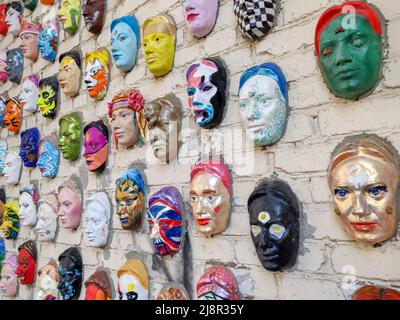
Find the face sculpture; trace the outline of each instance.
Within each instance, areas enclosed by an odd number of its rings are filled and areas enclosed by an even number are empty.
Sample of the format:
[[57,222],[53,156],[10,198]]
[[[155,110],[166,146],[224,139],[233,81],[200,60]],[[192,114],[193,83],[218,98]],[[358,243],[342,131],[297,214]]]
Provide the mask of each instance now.
[[21,133],[21,142],[19,155],[25,167],[31,168],[35,168],[37,164],[38,159],[39,147],[39,130],[36,128],[32,128],[26,130]]
[[187,28],[195,37],[200,38],[204,37],[210,33],[213,29],[216,22],[218,11],[219,4],[219,0],[182,0],[182,6]]
[[64,30],[70,34],[74,34],[77,32],[79,24],[80,15],[81,7],[80,0],[62,0],[61,3],[61,7],[58,13],[60,21],[63,26]]
[[112,300],[111,295],[111,284],[107,272],[102,270],[98,270],[88,278],[88,280],[84,282],[86,289],[85,296],[85,300]]
[[210,129],[216,127],[222,122],[226,103],[227,78],[226,69],[221,59],[219,58],[209,58],[193,63],[189,68],[186,75],[188,88],[187,90],[189,99],[188,102],[191,109],[194,120],[198,126],[206,129]]
[[39,84],[40,80],[38,74],[32,74],[23,82],[22,89],[19,98],[21,102],[21,106],[25,114],[31,114],[37,112],[37,105],[39,97]]
[[162,289],[157,298],[157,300],[179,300],[177,301],[190,300],[189,295],[186,290],[183,286],[179,284],[171,283],[172,284],[165,285]]
[[34,11],[38,3],[38,0],[23,0],[24,6],[26,8],[31,11]]
[[136,18],[133,16],[126,16],[121,18],[113,20],[111,24],[111,48],[112,56],[114,60],[116,67],[122,71],[127,72],[131,71],[136,63],[136,59],[138,48],[140,36],[140,28]]
[[39,157],[37,165],[41,172],[43,177],[52,179],[56,177],[58,172],[59,163],[60,157],[60,153],[59,153],[57,140],[55,136],[51,136],[40,141],[39,146]]
[[18,151],[11,149],[7,154],[4,160],[5,166],[3,172],[4,178],[6,182],[6,184],[11,185],[16,185],[19,183],[21,172],[22,167],[22,163],[21,159],[18,155]]
[[43,5],[52,6],[55,2],[57,0],[40,0],[40,1]]
[[66,96],[70,97],[74,97],[78,95],[81,81],[81,57],[79,51],[69,51],[69,52],[62,54],[59,59],[59,68],[58,79],[60,87],[62,91]]
[[397,196],[400,169],[397,151],[386,141],[374,135],[360,135],[347,138],[340,144],[336,148],[332,155],[328,171],[329,179],[329,186],[334,199],[335,211],[341,219],[345,229],[351,238],[357,241],[373,245],[388,240],[394,236],[397,231],[397,219],[398,215]]
[[153,101],[147,104],[144,111],[147,124],[149,131],[149,139],[154,151],[154,155],[163,163],[168,163],[177,157],[179,147],[180,147],[179,137],[182,121],[182,112],[180,102],[176,96],[172,95],[168,95],[164,97]]
[[[8,147],[7,142],[6,140],[0,140],[0,176],[2,176],[4,172],[3,173],[5,166],[5,158],[7,154]],[[1,209],[0,211],[1,213]]]
[[39,270],[38,275],[38,281],[39,291],[37,295],[36,300],[59,300],[59,293],[57,288],[60,278],[58,271],[58,266],[56,260],[50,260],[50,262]]
[[109,54],[106,49],[97,49],[99,50],[88,53],[85,57],[85,63],[86,67],[85,70],[84,81],[87,87],[88,91],[89,97],[97,101],[102,100],[105,96],[107,92],[109,81],[109,73],[110,67]]
[[82,132],[80,116],[76,113],[72,113],[67,115],[60,118],[59,123],[60,128],[59,133],[60,138],[59,141],[59,147],[64,159],[72,161],[76,161],[79,157],[80,153],[81,139]]
[[244,36],[251,40],[257,40],[261,39],[267,35],[273,26],[274,24],[276,12],[276,0],[234,0],[234,11],[239,27],[242,32]]
[[176,30],[175,23],[171,17],[165,14],[164,14],[149,18],[144,22],[143,29],[143,44],[146,63],[149,71],[158,77],[165,75],[172,70],[175,52],[175,44]]
[[23,9],[22,4],[18,1],[13,1],[7,4],[5,23],[6,22],[8,26],[8,32],[12,34],[13,36],[17,37],[19,34],[21,30],[21,24],[23,13]]
[[[9,99],[8,94],[9,93],[2,93],[4,94],[0,94],[0,128],[5,126],[4,119],[6,108],[6,104]],[[1,170],[0,172],[1,174]]]
[[7,61],[7,51],[3,49],[0,49],[0,85],[2,85],[7,82],[8,78],[7,69],[6,71]]
[[178,190],[174,187],[165,187],[150,197],[149,201],[148,218],[150,233],[150,238],[156,253],[160,256],[173,255],[179,252],[181,246],[183,230],[183,222],[184,204],[181,196]]
[[226,268],[222,267],[209,267],[197,283],[196,288],[198,299],[203,300],[240,300],[240,294],[238,285],[234,276],[230,270]]
[[102,120],[98,120],[100,121],[93,122],[87,125],[84,129],[84,148],[85,150],[83,155],[86,161],[89,171],[94,172],[101,172],[105,168],[108,156],[108,129]]
[[247,137],[256,145],[261,146],[265,146],[273,144],[277,142],[283,137],[286,127],[288,112],[288,102],[286,80],[280,68],[276,65],[271,63],[253,67],[245,71],[241,76],[239,90],[240,108],[240,112],[243,124],[246,130]]
[[222,163],[202,163],[195,166],[191,172],[190,193],[192,210],[196,223],[197,228],[200,234],[207,236],[215,235],[223,232],[226,228],[230,217],[231,201],[231,187],[230,174],[226,165]]
[[0,41],[1,41],[7,36],[8,32],[8,26],[5,20],[6,19],[7,5],[6,3],[2,3],[1,5],[0,3]]
[[41,80],[39,85],[40,89],[39,93],[39,97],[37,105],[39,108],[42,115],[47,118],[53,118],[56,116],[58,104],[58,91],[59,86],[58,82],[57,77],[54,76],[47,78]]
[[117,273],[118,279],[118,286],[119,300],[148,300],[149,292],[149,281],[147,272],[145,267],[142,261],[137,259],[130,259],[119,269]]
[[27,226],[35,226],[37,219],[37,214],[38,192],[38,187],[35,185],[28,185],[28,186],[21,188],[19,194],[20,194],[19,203],[19,209],[20,221],[22,225]]
[[59,42],[59,28],[57,18],[57,10],[55,6],[49,13],[49,14],[44,17],[42,21],[41,30],[38,40],[38,44],[40,53],[43,59],[50,62],[54,62],[56,58]]
[[61,254],[58,259],[59,261],[59,266],[60,282],[59,280],[58,288],[63,299],[64,300],[78,300],[80,295],[82,284],[82,258],[80,253],[76,247],[72,247]]
[[111,206],[107,196],[105,192],[101,192],[93,195],[87,199],[86,206],[86,227],[85,231],[91,247],[102,247],[106,245],[109,232],[109,225],[111,213]]
[[22,118],[21,105],[20,100],[16,97],[10,99],[6,102],[6,106],[5,113],[3,120],[9,132],[12,132],[17,133],[20,131]]
[[263,267],[268,270],[273,272],[285,270],[291,268],[294,264],[298,255],[299,239],[299,205],[295,195],[287,184],[282,181],[276,180],[265,180],[257,186],[248,199],[248,207],[251,229],[251,235],[259,259]]
[[20,285],[29,285],[34,283],[37,257],[37,252],[35,243],[31,239],[18,247],[19,254],[18,255],[18,266],[15,273],[18,277]]
[[104,15],[106,8],[106,0],[98,0],[94,1],[92,0],[82,0],[82,14],[88,31],[95,34],[100,34],[104,23]]
[[7,51],[7,64],[5,70],[7,71],[8,79],[9,81],[19,85],[21,82],[23,73],[24,65],[24,61],[23,52],[21,48],[17,48],[15,49],[11,49]]
[[400,292],[393,289],[379,287],[370,285],[366,285],[358,289],[353,295],[352,300],[400,300]]
[[2,263],[1,277],[0,284],[0,292],[3,296],[8,297],[15,297],[17,294],[18,283],[18,279],[15,273],[17,266],[17,255],[8,255]]
[[18,210],[18,201],[13,201],[8,203],[4,206],[4,210],[2,220],[2,224],[0,227],[0,234],[3,239],[10,240],[17,240],[20,228],[20,220]]
[[40,32],[40,28],[38,25],[31,23],[26,20],[23,20],[22,23],[21,33],[20,33],[19,37],[21,41],[21,47],[23,54],[25,58],[34,62],[36,61],[39,55],[38,41],[38,37]]
[[79,181],[76,177],[72,177],[67,181],[62,184],[58,189],[58,196],[59,207],[58,216],[60,217],[60,221],[63,227],[67,229],[75,229],[79,227],[81,219],[82,205],[82,194],[81,187]]
[[136,230],[141,226],[143,213],[145,208],[146,186],[142,173],[137,169],[130,169],[122,174],[116,181],[116,192],[115,196],[117,205],[117,212],[123,229],[128,230]]
[[0,224],[2,223],[4,208],[6,201],[6,190],[4,188],[0,188]]
[[50,194],[39,200],[38,205],[38,220],[34,230],[37,230],[38,236],[39,241],[45,242],[46,241],[53,241],[56,235],[57,227],[57,215],[59,204],[55,195]]
[[146,123],[144,115],[144,100],[142,94],[137,91],[124,91],[113,98],[112,102],[108,104],[109,111],[108,113],[113,131],[114,141],[117,148],[120,144],[126,148],[131,148],[136,144],[143,145],[145,142],[145,131]]
[[[353,100],[357,99],[371,92],[375,87],[380,77],[382,64],[382,29],[380,20],[377,12],[367,3],[349,1],[328,9],[323,13],[318,22],[315,35],[315,47],[321,70],[328,86],[333,93],[338,97]],[[353,10],[349,12],[349,5]]]

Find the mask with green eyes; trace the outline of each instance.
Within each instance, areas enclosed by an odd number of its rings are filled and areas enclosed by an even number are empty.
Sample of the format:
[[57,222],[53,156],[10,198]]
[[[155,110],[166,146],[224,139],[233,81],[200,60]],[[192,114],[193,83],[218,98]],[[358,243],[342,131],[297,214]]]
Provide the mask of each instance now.
[[59,136],[60,137],[59,144],[60,150],[63,156],[67,160],[74,161],[78,159],[80,152],[81,139],[82,131],[80,118],[77,113],[72,113],[61,118],[59,122],[60,127]]
[[58,13],[60,21],[62,24],[65,31],[71,34],[75,34],[78,29],[79,24],[80,12],[80,0],[62,0],[61,7]]
[[56,114],[57,110],[58,100],[58,82],[57,77],[53,76],[48,78],[42,79],[39,86],[40,87],[38,104],[37,104],[43,116],[49,118],[54,118]]

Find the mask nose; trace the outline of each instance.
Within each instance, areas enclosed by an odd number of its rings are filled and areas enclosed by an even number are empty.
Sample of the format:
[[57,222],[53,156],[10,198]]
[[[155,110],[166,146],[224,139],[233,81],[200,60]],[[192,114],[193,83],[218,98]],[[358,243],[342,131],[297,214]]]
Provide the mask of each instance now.
[[348,63],[352,62],[352,58],[350,53],[348,51],[343,43],[339,43],[337,48],[336,49],[336,55],[335,59],[336,63],[336,66],[343,66],[347,64]]
[[151,232],[150,237],[152,239],[156,239],[159,232],[159,228],[157,223],[156,222],[153,226],[153,228]]
[[354,208],[353,209],[353,214],[358,215],[368,215],[369,213],[364,199],[360,193],[357,193],[355,196]]
[[249,102],[249,105],[248,110],[246,116],[248,120],[251,120],[258,119],[258,113],[256,103],[255,101],[251,101],[253,102]]
[[270,239],[269,234],[267,230],[266,230],[262,232],[259,243],[259,247],[263,250],[267,249],[271,247],[272,247],[272,245]]

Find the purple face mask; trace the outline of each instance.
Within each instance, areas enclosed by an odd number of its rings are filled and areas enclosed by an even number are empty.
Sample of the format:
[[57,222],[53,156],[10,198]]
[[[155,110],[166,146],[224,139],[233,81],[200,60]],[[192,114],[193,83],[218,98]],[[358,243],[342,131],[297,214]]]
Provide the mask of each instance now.
[[84,145],[85,149],[85,151],[84,155],[90,155],[96,153],[102,149],[108,142],[106,138],[97,128],[93,127],[86,132]]
[[210,33],[213,29],[216,22],[218,10],[219,0],[182,0],[182,2],[184,17],[188,29],[195,37],[200,38],[204,37]]

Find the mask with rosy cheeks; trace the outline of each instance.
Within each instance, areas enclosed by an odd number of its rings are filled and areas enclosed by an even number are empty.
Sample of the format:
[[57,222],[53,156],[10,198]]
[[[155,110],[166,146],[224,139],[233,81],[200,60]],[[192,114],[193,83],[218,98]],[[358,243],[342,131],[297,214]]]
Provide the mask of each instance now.
[[178,284],[172,283],[163,287],[157,298],[157,300],[179,300],[177,301],[189,300],[189,296],[185,288]]
[[9,81],[19,85],[21,82],[23,74],[24,66],[24,60],[23,53],[21,48],[16,48],[18,49],[11,49],[7,51],[7,64],[5,70],[7,71],[8,79]]
[[107,92],[109,80],[110,61],[108,51],[105,49],[99,49],[89,53],[85,57],[85,63],[86,67],[85,71],[84,80],[88,90],[89,97],[97,101],[102,100],[105,96]]
[[78,95],[81,81],[81,59],[79,51],[69,51],[69,52],[62,54],[59,59],[59,64],[60,62],[58,77],[59,85],[61,89],[65,95],[70,97],[74,97]]
[[207,270],[199,280],[196,286],[197,295],[199,300],[240,300],[240,294],[238,285],[234,276],[230,270],[226,268],[222,267],[211,267],[207,269]]
[[6,3],[2,3],[1,5],[0,3],[0,41],[1,41],[7,36],[8,30],[8,26],[6,22],[5,21],[7,8],[7,4]]
[[219,0],[182,0],[183,11],[186,23],[188,29],[195,37],[200,38],[204,37],[210,33],[213,29],[216,22],[218,12]]
[[33,283],[35,278],[36,261],[37,257],[37,252],[35,244],[31,239],[23,244],[18,248],[19,253],[18,256],[18,266],[16,272],[15,272],[18,277],[19,281],[21,285],[28,285]]
[[85,231],[91,247],[102,247],[106,245],[109,232],[109,224],[111,213],[111,207],[106,193],[101,192],[95,194],[88,198],[86,205],[86,227]]
[[51,260],[50,262],[39,270],[38,275],[39,276],[38,281],[39,291],[37,295],[36,300],[58,300],[59,296],[59,293],[57,288],[60,277],[58,270],[58,266],[55,260]]
[[82,0],[82,14],[87,28],[89,32],[96,34],[100,34],[104,23],[104,15],[106,8],[106,0]]
[[7,154],[4,160],[5,166],[3,172],[4,177],[7,184],[10,185],[15,185],[19,183],[20,175],[21,175],[22,163],[21,159],[18,155],[18,151],[17,153],[16,150],[12,149]]
[[6,72],[7,58],[7,51],[2,49],[0,51],[0,85],[1,85],[7,82],[8,78],[7,71]]
[[71,34],[75,34],[78,29],[79,23],[81,6],[80,5],[80,0],[62,0],[61,5],[61,7],[58,13],[61,24],[62,24],[65,31]]
[[56,141],[56,137],[52,138],[47,138],[42,140],[39,144],[39,157],[37,165],[41,172],[43,177],[48,178],[55,178],[58,172],[60,155],[57,146]]
[[53,76],[41,80],[39,84],[40,89],[39,93],[39,97],[37,105],[42,115],[47,118],[53,118],[57,115],[58,99],[58,94],[59,86],[58,82],[57,77]]
[[21,106],[24,112],[24,114],[31,114],[36,112],[37,110],[37,104],[39,97],[39,84],[40,80],[38,74],[34,74],[30,76],[23,82],[22,89],[22,90],[19,96],[19,98],[21,102]]
[[37,186],[33,185],[29,185],[20,189],[19,208],[19,212],[21,224],[25,226],[35,226],[37,219],[37,207],[36,207],[38,200],[38,190]]
[[26,20],[23,20],[22,25],[21,32],[19,36],[21,43],[21,47],[24,57],[33,62],[37,60],[39,54],[38,43],[38,38],[40,31],[40,29],[38,25],[31,23]]
[[22,4],[18,1],[13,1],[9,3],[8,2],[7,6],[5,22],[7,23],[8,27],[8,32],[15,36],[16,37],[18,36],[21,30],[21,23],[23,15],[23,9]]
[[105,168],[105,166],[108,156],[108,130],[103,121],[99,120],[91,123],[84,128],[84,133],[85,137],[84,144],[85,151],[83,155],[86,161],[88,168],[88,170],[92,172],[101,171]]
[[4,297],[15,297],[17,293],[18,279],[15,273],[17,266],[18,261],[16,255],[11,255],[6,257],[2,263],[1,277],[0,284],[0,291]]
[[82,203],[82,194],[81,187],[77,178],[71,178],[60,186],[58,189],[58,194],[57,196],[59,204],[58,216],[60,217],[60,221],[63,227],[69,229],[75,229],[79,227],[81,219]]
[[39,200],[38,207],[39,205],[38,214],[38,220],[35,229],[38,233],[38,237],[39,241],[51,241],[55,239],[57,228],[57,214],[59,203],[58,205],[57,198],[53,195],[49,195],[44,197],[44,199]]
[[83,267],[82,262],[82,258],[80,253],[76,247],[72,247],[63,252],[58,258],[59,262],[59,268],[60,280],[58,286],[59,291],[64,301],[65,300],[78,300],[80,295],[82,284],[82,271]]
[[21,139],[20,152],[19,154],[22,160],[25,167],[32,168],[36,167],[38,159],[39,139],[40,139],[39,135],[39,131],[36,127],[22,132],[21,135]]
[[107,272],[103,271],[104,270],[99,270],[89,277],[85,284],[86,289],[85,296],[85,300],[111,300],[111,284]]
[[60,130],[59,131],[59,137],[60,135],[59,144],[60,150],[65,160],[75,161],[78,159],[80,154],[81,138],[82,133],[80,117],[78,113],[73,113],[62,117],[59,121]]
[[6,107],[5,114],[3,120],[8,130],[8,131],[16,133],[20,132],[22,117],[21,107],[20,100],[15,97],[10,99],[6,102]]
[[20,229],[20,219],[18,209],[18,201],[11,201],[4,206],[4,210],[2,219],[2,223],[0,227],[0,236],[7,240],[17,240]]
[[149,290],[149,281],[148,274],[144,265],[143,262],[137,259],[130,259],[119,269],[117,273],[118,279],[118,286],[119,300],[148,300]]

